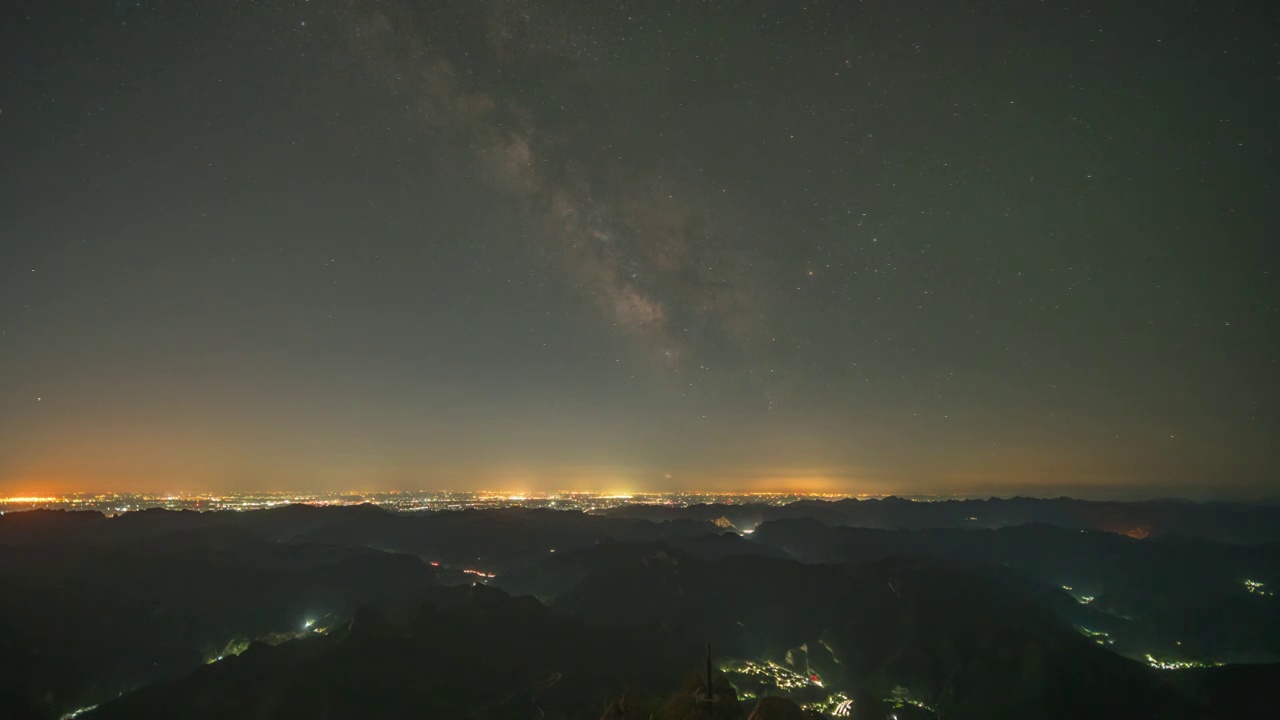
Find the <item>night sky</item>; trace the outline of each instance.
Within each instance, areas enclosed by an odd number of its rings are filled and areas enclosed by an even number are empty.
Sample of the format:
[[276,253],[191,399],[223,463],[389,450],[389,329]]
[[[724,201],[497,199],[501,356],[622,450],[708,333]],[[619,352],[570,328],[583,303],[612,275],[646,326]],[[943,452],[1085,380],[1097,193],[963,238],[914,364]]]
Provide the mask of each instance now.
[[885,493],[1273,497],[1280,491],[1280,286],[1280,160],[1280,4],[1267,2],[723,2],[27,1],[9,0],[0,22],[0,494],[89,490],[486,489],[514,491],[723,489]]

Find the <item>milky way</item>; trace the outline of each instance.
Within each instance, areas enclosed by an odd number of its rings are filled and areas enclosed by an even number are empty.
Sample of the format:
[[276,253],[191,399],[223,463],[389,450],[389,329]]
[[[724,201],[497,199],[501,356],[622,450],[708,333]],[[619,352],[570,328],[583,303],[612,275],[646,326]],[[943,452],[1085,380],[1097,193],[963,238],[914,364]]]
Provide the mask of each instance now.
[[15,0],[0,27],[0,135],[0,490],[33,497],[69,490],[375,489],[630,490],[724,489],[1131,496],[1273,496],[1280,427],[1280,289],[1277,285],[1277,64],[1274,3],[1170,3],[1157,14],[1136,4],[1086,0],[1071,3],[635,2],[332,0],[119,3]]
[[[467,82],[450,59],[424,39],[417,22],[404,7],[387,10],[381,5],[357,4],[352,31],[353,51],[381,81],[410,100],[427,133],[444,133],[471,149],[477,171],[524,212],[533,242],[544,243],[573,282],[589,295],[603,316],[653,358],[675,369],[704,360],[701,346],[728,345],[730,350],[759,352],[769,330],[764,310],[752,296],[753,271],[749,244],[724,237],[713,207],[698,206],[696,196],[709,193],[658,177],[626,176],[611,185],[597,181],[587,167],[561,158],[592,154],[607,158],[608,148],[579,145],[571,130],[552,133],[540,127],[526,108]],[[490,50],[503,65],[512,66],[559,51],[544,35],[538,48],[525,44],[532,21],[526,8],[516,13],[509,3],[495,3],[487,19]]]

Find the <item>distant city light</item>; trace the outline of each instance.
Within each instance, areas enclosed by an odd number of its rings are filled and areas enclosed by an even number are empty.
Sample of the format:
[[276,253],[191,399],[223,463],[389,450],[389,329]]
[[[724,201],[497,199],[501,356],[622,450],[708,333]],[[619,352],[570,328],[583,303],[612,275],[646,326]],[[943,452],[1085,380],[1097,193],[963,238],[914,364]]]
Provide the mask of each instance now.
[[1093,602],[1097,598],[1094,596],[1081,594],[1077,594],[1072,586],[1065,585],[1061,585],[1062,590],[1072,595],[1073,598],[1077,600],[1080,604],[1087,605]]
[[1274,596],[1274,592],[1265,589],[1265,583],[1251,580],[1244,580],[1244,585],[1247,591],[1252,594],[1256,594],[1262,596]]
[[1207,663],[1196,661],[1170,661],[1158,660],[1149,653],[1145,655],[1146,662],[1152,667],[1163,670],[1176,670],[1213,667],[1219,667],[1224,664],[1220,662]]
[[744,675],[760,681],[765,681],[780,690],[792,690],[812,686],[823,687],[817,675],[806,676],[791,670],[777,663],[770,661],[740,660],[733,660],[723,663],[719,666],[721,671],[727,674],[735,674]]
[[[536,493],[454,492],[435,491],[385,492],[346,491],[326,493],[259,492],[222,495],[166,492],[152,493],[73,493],[45,496],[27,495],[0,498],[0,512],[41,508],[97,511],[110,516],[153,508],[207,512],[260,510],[298,504],[321,506],[342,506],[370,504],[401,512],[431,512],[447,510],[509,508],[550,508],[591,513],[629,505],[650,505],[672,507],[686,507],[698,504],[723,504],[734,505],[750,502],[780,506],[804,499],[836,500],[854,497],[874,497],[866,494],[729,492],[611,493],[561,492],[541,494]],[[929,498],[911,498],[923,502]]]

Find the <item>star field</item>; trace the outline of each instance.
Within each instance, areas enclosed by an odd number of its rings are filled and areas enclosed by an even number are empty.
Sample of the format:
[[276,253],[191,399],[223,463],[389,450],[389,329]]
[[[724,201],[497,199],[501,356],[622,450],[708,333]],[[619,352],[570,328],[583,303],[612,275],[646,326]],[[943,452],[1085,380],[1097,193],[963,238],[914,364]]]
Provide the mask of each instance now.
[[1278,12],[1263,2],[1171,3],[1154,10],[1101,2],[971,3],[736,2],[600,3],[313,0],[309,2],[19,2],[3,9],[0,117],[0,488],[7,491],[292,489],[747,490],[994,494],[1273,496],[1278,430],[1277,216]]

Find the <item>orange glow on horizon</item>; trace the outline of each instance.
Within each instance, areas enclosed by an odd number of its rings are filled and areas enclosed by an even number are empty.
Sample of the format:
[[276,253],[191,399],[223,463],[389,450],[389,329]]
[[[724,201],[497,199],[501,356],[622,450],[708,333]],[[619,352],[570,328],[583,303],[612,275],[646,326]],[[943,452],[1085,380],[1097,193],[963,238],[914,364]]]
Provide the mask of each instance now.
[[[161,471],[128,473],[109,467],[94,473],[58,472],[65,468],[27,468],[22,474],[0,479],[0,495],[7,495],[9,504],[36,504],[74,495],[113,494],[173,495],[212,498],[249,493],[310,494],[421,492],[475,493],[512,500],[578,493],[617,498],[676,493],[740,495],[811,495],[817,497],[952,496],[1003,496],[1044,493],[1059,494],[1061,488],[1107,487],[1108,478],[1059,477],[1018,471],[983,474],[955,472],[925,473],[909,478],[874,468],[831,465],[784,467],[768,464],[757,467],[675,467],[667,469],[608,465],[560,466],[544,469],[448,465],[442,468],[420,467],[394,477],[381,475],[376,468],[361,468],[358,473],[313,477],[312,482],[300,481],[297,473],[278,474],[262,468],[222,483],[220,476]],[[1014,480],[1011,475],[1030,479]]]

